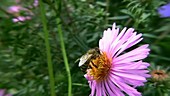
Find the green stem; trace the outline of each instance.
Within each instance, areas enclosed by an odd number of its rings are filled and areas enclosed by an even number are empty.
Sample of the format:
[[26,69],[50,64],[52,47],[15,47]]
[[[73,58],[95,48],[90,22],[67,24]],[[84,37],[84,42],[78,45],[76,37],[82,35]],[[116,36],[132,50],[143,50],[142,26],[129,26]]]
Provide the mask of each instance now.
[[57,17],[57,21],[56,19],[57,24],[58,32],[60,40],[61,48],[62,48],[62,52],[64,60],[64,65],[65,63],[66,70],[68,77],[68,96],[72,96],[72,83],[70,70],[69,66],[66,52],[64,42],[62,31],[61,21],[60,17]]
[[49,33],[47,29],[47,22],[45,16],[45,12],[46,14],[44,6],[42,2],[42,0],[40,0],[40,4],[41,14],[41,20],[43,25],[43,29],[45,38],[45,44],[46,48],[47,60],[48,68],[50,83],[50,88],[51,96],[55,96],[55,83],[53,71],[53,67],[51,58],[51,54],[50,45],[48,40],[49,36]]

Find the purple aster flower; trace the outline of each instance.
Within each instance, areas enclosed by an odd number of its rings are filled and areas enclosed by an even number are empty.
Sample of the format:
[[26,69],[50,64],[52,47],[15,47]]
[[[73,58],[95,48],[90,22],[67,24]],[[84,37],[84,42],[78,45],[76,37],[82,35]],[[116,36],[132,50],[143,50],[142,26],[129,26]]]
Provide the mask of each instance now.
[[16,17],[11,20],[14,22],[22,22],[28,20],[32,19],[31,18],[30,16],[20,16],[20,12],[23,11],[27,13],[29,13],[29,15],[33,15],[33,13],[29,10],[25,8],[21,7],[23,6],[17,5],[13,5],[15,6],[10,6],[7,11],[15,16]]
[[24,11],[30,13],[31,15],[32,12],[30,10],[19,5],[15,5],[8,7],[8,10],[7,11],[12,14],[19,13],[20,11]]
[[29,16],[19,16],[16,18],[11,19],[14,21],[12,22],[22,22],[27,20],[31,20],[31,17]]
[[[90,96],[125,96],[124,93],[128,94],[130,96],[141,96],[141,93],[137,91],[138,90],[134,88],[138,86],[143,86],[145,81],[148,81],[145,79],[151,76],[148,73],[147,67],[151,65],[147,62],[143,62],[142,59],[146,58],[148,56],[150,49],[148,48],[148,44],[142,45],[141,46],[129,51],[128,48],[130,48],[140,42],[143,38],[142,39],[142,34],[137,34],[137,32],[135,32],[133,28],[129,28],[129,29],[125,28],[120,32],[119,33],[119,28],[116,28],[116,24],[114,23],[111,30],[109,27],[108,29],[104,31],[103,36],[100,40],[99,43],[99,53],[95,58],[93,57],[89,63],[88,67],[86,70],[85,78],[88,80],[89,85],[91,89],[91,93]],[[79,63],[79,66],[81,66],[81,63]],[[80,58],[80,62],[82,62],[81,60]]]
[[10,6],[7,11],[12,14],[13,13],[19,13],[22,9],[23,11],[23,7],[19,6],[20,5],[16,5],[14,6]]
[[5,90],[4,89],[0,89],[0,96],[13,96],[10,94],[5,94]]
[[39,5],[39,0],[34,0],[33,6],[36,7]]
[[160,7],[159,9],[158,7],[158,12],[160,15],[160,17],[165,18],[166,17],[170,17],[170,3],[169,3],[165,5]]
[[[15,18],[12,19],[13,22],[22,22],[27,20],[31,20],[31,16],[35,15],[34,14],[30,9],[22,7],[21,5],[15,5],[8,7],[7,11],[15,17]],[[36,7],[38,6],[38,0],[34,0],[34,2],[33,6]],[[21,16],[21,14],[19,13],[23,12],[29,15],[26,16]],[[19,3],[19,0],[18,1]]]

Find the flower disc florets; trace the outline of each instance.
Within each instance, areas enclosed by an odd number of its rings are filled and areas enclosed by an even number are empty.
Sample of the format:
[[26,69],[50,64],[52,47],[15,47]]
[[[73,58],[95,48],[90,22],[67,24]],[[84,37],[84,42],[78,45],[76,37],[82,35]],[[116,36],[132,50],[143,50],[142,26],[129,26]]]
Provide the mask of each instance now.
[[87,69],[88,73],[88,75],[90,75],[94,80],[98,81],[105,80],[103,79],[107,78],[109,72],[111,67],[111,59],[108,58],[106,54],[107,53],[102,53],[100,56],[91,61],[89,65],[92,67],[89,69]]

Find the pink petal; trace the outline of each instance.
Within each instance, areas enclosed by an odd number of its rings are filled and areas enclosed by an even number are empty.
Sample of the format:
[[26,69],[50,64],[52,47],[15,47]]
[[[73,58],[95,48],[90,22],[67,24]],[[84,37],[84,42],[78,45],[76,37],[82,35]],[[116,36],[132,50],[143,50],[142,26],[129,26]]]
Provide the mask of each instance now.
[[121,55],[115,59],[114,58],[114,62],[119,63],[125,63],[133,61],[140,60],[146,58],[149,53],[150,49],[146,48],[148,47],[148,44],[141,46],[133,50],[122,55]]
[[116,61],[113,65],[112,63],[113,69],[115,66],[115,69],[143,69],[147,68],[150,64],[145,62],[139,61],[138,62],[134,62],[124,63],[116,63]]
[[97,83],[96,88],[96,96],[102,96],[102,92],[101,94],[102,91],[101,87],[101,83]]
[[117,95],[114,93],[114,89],[113,91],[111,86],[110,88],[111,84],[108,84],[110,83],[105,81],[105,83],[104,83],[106,88],[105,89],[108,93],[109,94],[115,96]]
[[99,40],[99,49],[104,52],[110,53],[112,52],[109,52],[110,46],[114,41],[117,37],[117,35],[119,31],[119,29],[115,29],[115,24],[113,24],[113,26],[112,31],[109,27],[108,29],[104,31],[102,39]]
[[[132,46],[136,44],[142,40],[142,38],[139,38],[142,36],[140,34],[136,36],[135,37],[136,33],[132,33],[134,34],[130,37],[129,38],[125,43],[120,46],[120,50],[116,53],[114,57],[116,57],[121,53]],[[134,40],[134,38],[135,38],[135,39]]]
[[132,79],[130,78],[121,77],[113,74],[110,74],[110,77],[114,78],[113,77],[118,79],[120,81],[125,83],[129,85],[132,85],[136,87],[136,86],[140,86],[144,85],[144,81]]
[[121,82],[122,81],[117,80],[114,78],[110,78],[115,85],[119,87],[119,88],[125,92],[130,96],[141,96],[141,93],[140,93],[135,89],[134,88],[129,86],[129,85],[126,84]]
[[124,78],[134,79],[135,80],[146,81],[145,77],[139,75],[133,74],[124,73],[120,71],[114,71],[116,70],[110,72],[113,74]]
[[116,87],[114,83],[108,78],[108,81],[104,84],[107,84],[107,88],[106,86],[107,90],[110,90],[109,93],[110,96],[124,96],[124,95],[120,90],[118,87]]
[[105,88],[105,85],[104,84],[106,83],[102,82],[101,81],[101,85],[102,89],[101,87],[102,91],[102,96],[107,96],[107,92]]
[[92,83],[91,86],[91,96],[94,96],[96,89],[96,83],[92,82],[90,83]]

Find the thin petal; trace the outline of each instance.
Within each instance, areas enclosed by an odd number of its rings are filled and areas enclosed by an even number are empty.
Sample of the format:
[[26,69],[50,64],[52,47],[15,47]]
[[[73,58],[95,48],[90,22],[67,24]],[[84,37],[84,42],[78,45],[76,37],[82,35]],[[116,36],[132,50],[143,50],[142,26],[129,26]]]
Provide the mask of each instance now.
[[105,87],[105,83],[103,82],[101,82],[101,85],[102,89],[101,87],[102,91],[102,96],[107,96],[107,92]]
[[94,96],[96,89],[96,82],[92,81],[89,81],[89,85],[91,89],[91,94],[89,95]]
[[116,80],[116,79],[112,77],[113,78],[110,78],[115,85],[119,87],[119,88],[125,92],[130,96],[141,96],[141,93],[140,93],[135,89],[132,87],[131,87],[128,85],[124,83],[119,80]]
[[127,49],[138,43],[143,39],[139,37],[143,36],[140,34],[136,35],[136,33],[132,33],[134,34],[130,37],[129,38],[125,43],[120,46],[119,50],[115,55],[114,57],[116,57],[121,53]]
[[114,93],[108,95],[112,96],[124,96],[124,95],[119,88],[115,86],[115,85],[112,81],[112,80],[108,78],[108,79],[107,83],[110,88],[110,90]]
[[146,81],[145,77],[139,75],[126,73],[124,72],[119,71],[121,70],[117,71],[113,70],[115,71],[111,71],[112,73],[112,74],[125,78],[134,79],[135,80]]
[[148,44],[141,46],[133,50],[122,55],[121,55],[115,59],[114,58],[114,62],[119,63],[124,63],[127,62],[125,63],[129,62],[139,60],[146,58],[149,53],[150,49],[146,48],[148,47]]
[[102,93],[101,87],[101,83],[97,83],[96,88],[96,96],[102,96],[102,94],[101,91]]
[[119,28],[116,29],[115,27],[117,26],[114,24],[113,23],[112,31],[109,27],[108,29],[104,31],[102,39],[99,40],[99,49],[104,52],[109,53],[112,53],[108,51],[111,49],[110,48],[110,45],[114,42],[117,37],[119,30]]
[[137,62],[131,62],[127,63],[129,62],[125,63],[116,63],[116,62],[113,64],[112,64],[115,69],[146,69],[150,64],[146,62],[139,61]]

